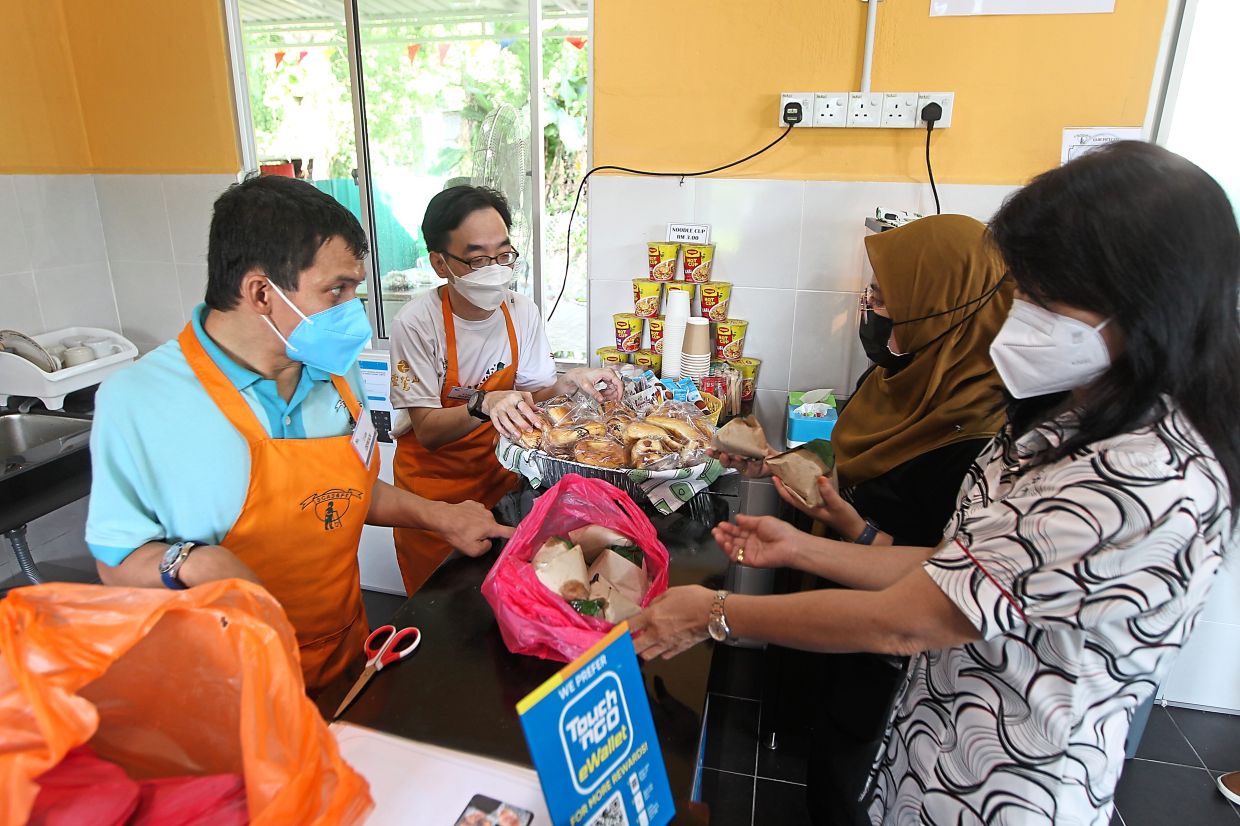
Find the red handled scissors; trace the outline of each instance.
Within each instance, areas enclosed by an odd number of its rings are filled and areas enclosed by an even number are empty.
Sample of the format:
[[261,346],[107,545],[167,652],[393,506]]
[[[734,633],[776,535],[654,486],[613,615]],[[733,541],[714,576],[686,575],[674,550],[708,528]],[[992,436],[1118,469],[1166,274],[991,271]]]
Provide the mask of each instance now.
[[338,708],[332,719],[338,718],[357,696],[375,673],[390,665],[406,658],[418,648],[421,640],[421,633],[415,626],[398,630],[392,625],[384,625],[371,632],[364,644],[364,650],[368,659],[366,667]]

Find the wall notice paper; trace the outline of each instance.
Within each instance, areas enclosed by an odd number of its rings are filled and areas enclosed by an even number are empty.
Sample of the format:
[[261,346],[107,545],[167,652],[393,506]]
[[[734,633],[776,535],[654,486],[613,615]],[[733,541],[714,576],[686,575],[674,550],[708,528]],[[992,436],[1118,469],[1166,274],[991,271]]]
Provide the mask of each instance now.
[[644,684],[626,622],[620,623],[599,642],[516,705],[554,826],[663,826],[671,820],[675,810]]
[[365,822],[371,826],[419,823],[449,825],[455,823],[475,795],[483,795],[533,813],[535,825],[551,823],[535,773],[530,769],[413,741],[338,721],[330,726],[344,759],[367,780],[375,806]]
[[1026,15],[1031,14],[1093,14],[1114,12],[1115,0],[931,0],[930,16]]
[[1061,163],[1066,163],[1094,149],[1112,142],[1124,140],[1144,140],[1141,127],[1069,127],[1063,129],[1061,152]]

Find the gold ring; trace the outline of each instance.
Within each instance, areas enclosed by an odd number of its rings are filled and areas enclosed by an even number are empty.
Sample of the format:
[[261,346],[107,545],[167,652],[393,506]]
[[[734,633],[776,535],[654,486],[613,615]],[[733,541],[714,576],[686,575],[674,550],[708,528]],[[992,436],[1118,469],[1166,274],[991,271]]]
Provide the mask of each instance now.
[[738,548],[737,553],[736,559],[738,563],[743,563],[744,553],[744,548]]

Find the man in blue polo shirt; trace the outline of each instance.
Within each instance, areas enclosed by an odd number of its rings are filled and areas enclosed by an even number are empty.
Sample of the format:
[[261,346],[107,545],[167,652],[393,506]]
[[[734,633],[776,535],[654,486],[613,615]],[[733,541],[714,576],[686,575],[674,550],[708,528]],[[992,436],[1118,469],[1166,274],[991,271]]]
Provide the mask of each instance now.
[[181,334],[107,381],[98,391],[91,447],[94,473],[86,536],[104,584],[182,588],[218,579],[243,578],[262,584],[280,601],[297,631],[307,689],[320,689],[359,655],[368,629],[360,594],[357,548],[363,524],[417,528],[433,531],[467,555],[482,555],[494,538],[512,534],[476,501],[453,505],[427,500],[377,480],[379,465],[356,360],[371,334],[357,288],[364,280],[365,237],[353,214],[308,183],[282,177],[261,177],[233,186],[216,201],[210,230],[207,296]]

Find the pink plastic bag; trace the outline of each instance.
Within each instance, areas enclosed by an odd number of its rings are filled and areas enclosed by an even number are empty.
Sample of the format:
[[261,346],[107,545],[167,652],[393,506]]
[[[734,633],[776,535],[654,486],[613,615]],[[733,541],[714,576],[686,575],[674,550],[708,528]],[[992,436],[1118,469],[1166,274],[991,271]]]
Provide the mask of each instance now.
[[626,493],[605,481],[569,474],[537,499],[529,515],[522,521],[483,582],[482,591],[496,617],[504,641],[511,652],[567,662],[583,653],[613,627],[613,623],[580,614],[564,599],[543,585],[528,562],[550,536],[566,536],[570,530],[589,525],[601,525],[631,538],[644,553],[651,585],[640,606],[644,608],[667,589],[669,555],[648,518]]

